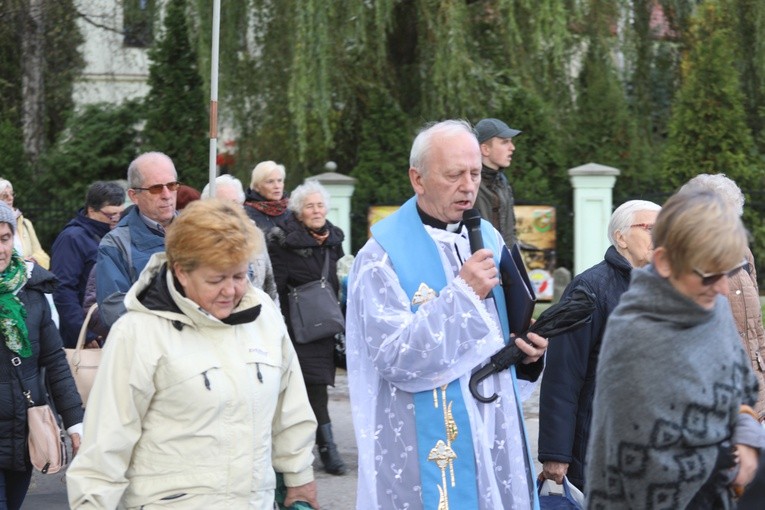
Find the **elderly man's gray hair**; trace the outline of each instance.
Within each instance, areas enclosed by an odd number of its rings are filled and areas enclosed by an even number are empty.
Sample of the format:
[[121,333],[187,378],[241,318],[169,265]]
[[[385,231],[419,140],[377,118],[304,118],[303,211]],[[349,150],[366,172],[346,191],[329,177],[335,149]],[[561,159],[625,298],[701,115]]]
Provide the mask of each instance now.
[[175,168],[171,158],[162,152],[155,151],[143,153],[136,157],[129,165],[127,175],[128,186],[133,189],[142,187],[144,177],[139,168],[147,161],[155,159],[163,158],[170,162],[173,167],[175,176],[174,177],[177,181],[177,171]]
[[662,207],[653,202],[642,200],[632,200],[624,203],[617,208],[612,215],[608,225],[608,230],[607,234],[610,243],[616,248],[617,242],[615,238],[615,232],[620,231],[622,235],[626,235],[634,221],[635,214],[640,211],[660,211]]
[[457,119],[453,119],[425,125],[414,139],[410,153],[410,167],[416,169],[421,176],[427,174],[426,161],[432,145],[433,138],[436,136],[447,136],[462,132],[467,132],[475,137],[475,132],[468,121]]

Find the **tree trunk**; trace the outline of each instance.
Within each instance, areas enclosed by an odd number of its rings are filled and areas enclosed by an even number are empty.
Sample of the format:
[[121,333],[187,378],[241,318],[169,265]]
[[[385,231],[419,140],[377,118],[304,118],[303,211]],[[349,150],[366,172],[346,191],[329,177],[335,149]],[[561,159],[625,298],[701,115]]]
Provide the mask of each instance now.
[[21,42],[22,52],[22,125],[25,149],[34,169],[39,158],[44,148],[44,120],[45,116],[44,93],[44,17],[45,9],[44,0],[28,0],[28,9],[23,17]]

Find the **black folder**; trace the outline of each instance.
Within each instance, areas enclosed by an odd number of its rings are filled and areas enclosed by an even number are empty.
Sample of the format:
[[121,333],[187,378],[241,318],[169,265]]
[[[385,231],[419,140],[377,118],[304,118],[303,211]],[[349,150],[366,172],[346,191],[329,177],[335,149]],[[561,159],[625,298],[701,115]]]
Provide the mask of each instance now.
[[510,249],[503,245],[500,261],[501,284],[505,296],[510,332],[516,336],[522,335],[528,330],[533,313],[536,301],[535,293],[528,276],[518,245],[514,244]]

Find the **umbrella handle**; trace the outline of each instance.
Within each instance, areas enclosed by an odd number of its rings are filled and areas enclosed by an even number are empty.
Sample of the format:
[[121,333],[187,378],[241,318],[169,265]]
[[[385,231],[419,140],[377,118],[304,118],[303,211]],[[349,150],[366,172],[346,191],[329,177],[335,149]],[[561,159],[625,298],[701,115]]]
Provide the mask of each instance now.
[[[469,384],[470,391],[474,398],[483,403],[490,403],[497,400],[498,396],[495,392],[491,397],[485,397],[478,392],[478,384],[491,375],[499,372],[508,368],[512,365],[516,364],[525,358],[526,354],[517,347],[514,343],[515,337],[511,337],[512,342],[496,353],[491,357],[489,363],[473,374],[470,379]],[[529,341],[525,335],[520,337],[529,344],[533,346],[533,343]]]
[[493,363],[489,363],[477,371],[471,376],[469,383],[469,390],[475,399],[483,403],[490,403],[495,401],[499,396],[495,393],[490,397],[485,397],[479,393],[477,386],[485,379],[496,372],[496,367]]

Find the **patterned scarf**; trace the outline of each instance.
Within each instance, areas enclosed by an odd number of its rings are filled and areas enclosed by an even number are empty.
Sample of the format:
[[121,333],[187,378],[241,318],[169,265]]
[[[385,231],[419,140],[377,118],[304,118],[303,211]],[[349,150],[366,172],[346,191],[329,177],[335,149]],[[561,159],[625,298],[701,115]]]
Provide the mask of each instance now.
[[0,275],[0,333],[5,339],[5,344],[10,350],[23,358],[29,358],[32,354],[32,350],[25,321],[27,314],[26,310],[21,302],[15,294],[27,281],[26,265],[22,258],[14,251],[9,265]]
[[329,235],[329,231],[326,225],[316,230],[306,227],[306,229],[311,236],[316,240],[319,245],[323,245],[326,240],[328,239]]
[[287,197],[277,200],[249,201],[245,204],[252,207],[269,216],[275,217],[284,213],[287,207],[289,199]]

